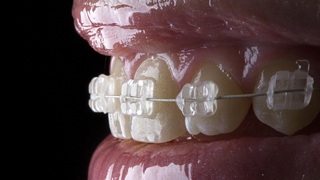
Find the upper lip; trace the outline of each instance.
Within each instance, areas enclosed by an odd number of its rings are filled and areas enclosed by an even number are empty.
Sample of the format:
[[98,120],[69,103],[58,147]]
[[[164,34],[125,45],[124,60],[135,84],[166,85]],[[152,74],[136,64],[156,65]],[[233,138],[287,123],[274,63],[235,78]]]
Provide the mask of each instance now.
[[[269,8],[273,2],[268,3],[262,2],[257,4],[230,2],[226,3],[226,1],[215,3],[213,7],[209,7],[207,1],[198,1],[196,6],[188,4],[165,5],[161,6],[157,5],[152,5],[140,2],[122,2],[118,4],[107,4],[102,1],[95,2],[87,1],[75,1],[73,9],[73,15],[77,31],[86,39],[87,39],[94,49],[100,53],[108,55],[119,55],[121,50],[136,52],[164,52],[168,49],[181,48],[188,46],[203,45],[215,45],[228,42],[235,43],[253,42],[272,43],[320,45],[320,18],[317,7],[317,2],[304,3],[299,6],[295,6],[290,3],[286,6],[280,3],[273,6],[275,8]],[[288,17],[299,16],[303,18],[288,18]],[[170,43],[173,39],[178,43]]]

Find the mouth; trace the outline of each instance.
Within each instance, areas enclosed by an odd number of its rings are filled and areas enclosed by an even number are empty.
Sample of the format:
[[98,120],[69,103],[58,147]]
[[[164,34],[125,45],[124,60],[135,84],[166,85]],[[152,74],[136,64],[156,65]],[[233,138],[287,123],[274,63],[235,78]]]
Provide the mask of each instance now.
[[[77,32],[99,53],[112,57],[108,74],[94,78],[90,85],[89,92],[94,94],[89,101],[90,107],[95,111],[106,113],[112,134],[105,138],[96,149],[90,163],[88,179],[92,180],[105,179],[147,179],[156,177],[160,179],[214,179],[274,178],[313,179],[320,177],[320,105],[320,92],[311,90],[307,101],[307,91],[282,94],[267,94],[259,97],[210,100],[209,105],[202,101],[196,101],[189,103],[183,98],[189,98],[192,89],[201,89],[202,97],[205,90],[216,87],[216,95],[221,96],[270,92],[272,78],[286,78],[287,85],[290,79],[310,82],[312,90],[320,88],[320,35],[319,2],[266,2],[214,1],[178,2],[174,1],[148,2],[93,1],[75,0],[72,12]],[[121,97],[140,93],[144,101],[136,101]],[[173,101],[150,101],[145,98],[175,100]],[[110,96],[98,96],[101,89]],[[298,64],[307,61],[307,65]]]

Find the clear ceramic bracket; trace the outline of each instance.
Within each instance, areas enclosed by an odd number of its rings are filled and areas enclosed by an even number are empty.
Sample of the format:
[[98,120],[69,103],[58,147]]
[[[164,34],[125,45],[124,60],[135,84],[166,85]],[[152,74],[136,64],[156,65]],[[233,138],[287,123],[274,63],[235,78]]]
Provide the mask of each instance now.
[[154,82],[149,79],[143,79],[129,80],[122,84],[121,90],[121,94],[115,94],[115,78],[111,76],[101,75],[98,77],[93,78],[89,85],[90,98],[89,103],[90,108],[95,112],[111,113],[115,112],[115,100],[120,100],[120,105],[121,113],[132,116],[139,116],[146,117],[151,115],[153,111],[154,102],[161,102],[176,103],[178,107],[186,118],[197,116],[211,116],[216,112],[218,100],[228,99],[249,98],[253,98],[261,96],[266,96],[266,102],[269,109],[276,110],[282,110],[286,109],[291,110],[301,109],[305,107],[309,104],[312,97],[313,91],[320,91],[320,88],[313,88],[314,79],[309,74],[310,65],[308,60],[297,60],[296,62],[298,67],[294,72],[286,71],[278,71],[270,78],[269,85],[267,92],[247,94],[241,94],[218,96],[219,88],[214,82],[208,81],[185,84],[179,93],[176,98],[168,99],[163,99],[154,97]]
[[107,76],[103,74],[102,74],[97,77],[93,78],[89,84],[89,92],[90,94],[89,107],[95,112],[111,113],[115,112],[115,97],[111,97],[115,95],[115,78],[111,76]]
[[191,83],[185,84],[180,92],[176,98],[176,103],[179,108],[182,112],[184,116],[188,117],[195,116],[208,116],[212,115],[216,112],[217,106],[217,100],[214,98],[217,96],[218,92],[218,86],[214,83],[210,81],[205,81],[203,82],[195,83]]
[[[293,72],[285,71],[278,71],[270,78],[268,91],[267,92],[267,97],[266,102],[269,109],[276,110],[294,110],[301,109],[307,106],[310,102],[312,96],[314,79],[309,75],[309,62],[305,60],[300,60],[296,61],[297,65],[298,65],[298,69]],[[280,93],[276,94],[275,92],[279,91],[290,90],[295,90],[301,90],[299,91],[288,93]]]
[[154,88],[154,84],[152,80],[146,79],[144,80],[130,80],[126,82],[122,85],[121,92],[120,101],[121,105],[120,105],[122,113],[133,116],[144,116],[142,117],[148,116],[152,113],[153,107],[153,101],[149,101],[148,98],[152,98],[153,96]]

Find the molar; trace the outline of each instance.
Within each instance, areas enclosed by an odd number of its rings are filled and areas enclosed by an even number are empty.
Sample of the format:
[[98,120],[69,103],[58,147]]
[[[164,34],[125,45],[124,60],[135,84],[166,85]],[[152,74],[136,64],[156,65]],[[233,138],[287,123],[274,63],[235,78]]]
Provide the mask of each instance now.
[[[256,116],[261,122],[269,126],[277,131],[287,135],[291,135],[309,125],[315,118],[318,114],[320,110],[319,101],[320,101],[320,97],[319,93],[310,92],[310,84],[313,83],[313,79],[308,75],[308,79],[305,83],[309,86],[309,91],[307,88],[305,93],[312,93],[311,100],[309,95],[303,97],[303,92],[299,92],[300,94],[294,97],[290,97],[294,94],[286,94],[274,95],[255,97],[253,100],[253,109]],[[304,77],[303,75],[303,71],[296,71],[299,66],[295,63],[291,61],[277,61],[276,60],[277,64],[270,64],[263,70],[258,79],[254,91],[257,93],[266,93],[270,94],[271,86],[269,89],[270,80],[275,78],[275,75],[291,78],[290,77],[295,71],[296,78],[300,78]],[[280,82],[279,86],[287,86],[287,83]],[[301,80],[296,79],[298,83],[294,85],[296,86],[300,84],[297,84],[305,81]],[[320,86],[314,83],[312,88],[317,88]],[[309,103],[307,107],[305,107],[305,103]],[[275,102],[273,106],[273,99]],[[272,82],[271,85],[275,85]],[[308,68],[305,69],[308,71]]]
[[[249,99],[222,99],[216,101],[214,105],[216,109],[213,115],[199,116],[186,117],[185,122],[187,129],[190,134],[195,135],[201,133],[208,135],[214,135],[232,132],[239,126],[244,119],[249,109],[251,104]],[[193,79],[191,83],[199,84],[206,81],[212,81],[215,85],[211,88],[216,93],[216,96],[230,95],[235,94],[244,94],[240,88],[230,76],[230,75],[220,68],[215,64],[211,62],[208,62],[203,64],[195,74]],[[215,90],[214,86],[217,86],[217,89]]]
[[[119,138],[126,139],[130,139],[131,137],[131,117],[122,113],[120,109],[120,102],[118,98],[114,103],[114,112],[112,112],[108,113],[108,118],[110,130],[113,136]],[[114,78],[114,87],[115,95],[120,95],[121,91],[121,87],[123,83],[127,79],[124,71],[123,66],[119,58],[113,57],[110,70],[110,76]]]
[[[184,118],[182,114],[179,110],[175,103],[162,102],[158,102],[151,105],[153,106],[151,114],[147,116],[132,116],[132,127],[131,132],[132,138],[138,141],[144,142],[159,143],[170,141],[183,135],[186,131],[183,120]],[[159,57],[152,58],[145,60],[138,68],[134,76],[134,80],[150,80],[153,82],[154,86],[153,98],[174,99],[179,92],[178,86],[174,79],[171,71],[166,61]]]

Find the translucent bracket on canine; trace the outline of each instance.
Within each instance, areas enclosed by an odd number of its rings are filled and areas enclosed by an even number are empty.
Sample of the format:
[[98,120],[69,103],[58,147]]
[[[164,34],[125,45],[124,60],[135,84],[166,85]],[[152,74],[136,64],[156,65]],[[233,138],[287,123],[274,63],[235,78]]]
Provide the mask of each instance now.
[[217,85],[214,83],[210,81],[205,81],[203,82],[195,83],[191,83],[185,84],[180,92],[176,98],[175,101],[177,105],[182,112],[185,117],[202,116],[202,117],[207,116],[213,115],[216,111],[217,107],[217,99],[215,99],[217,95],[219,90]]
[[[314,79],[309,75],[309,70],[310,66],[308,60],[299,60],[295,62],[299,65],[297,70],[293,72],[285,71],[278,71],[270,78],[266,101],[268,109],[277,110],[283,110],[285,109],[290,110],[294,110],[301,109],[307,106],[310,102],[312,96]],[[301,89],[301,91],[296,91],[291,93],[287,93],[275,94],[275,91],[283,90],[284,89],[292,90],[297,89]]]

